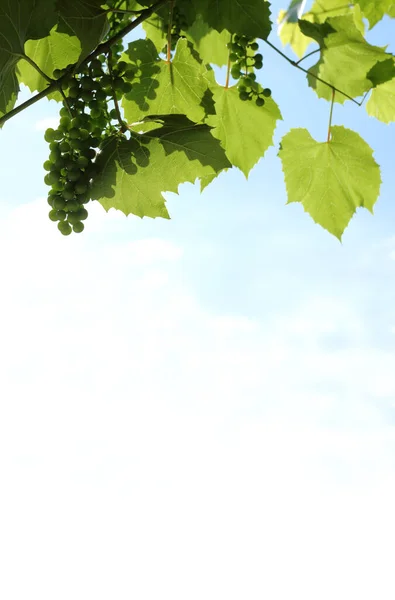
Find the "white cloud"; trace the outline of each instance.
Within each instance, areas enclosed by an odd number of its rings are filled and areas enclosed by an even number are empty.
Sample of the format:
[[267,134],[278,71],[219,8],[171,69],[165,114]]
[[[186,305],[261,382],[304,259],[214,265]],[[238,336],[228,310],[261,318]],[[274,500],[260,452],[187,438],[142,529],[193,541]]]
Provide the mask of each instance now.
[[[394,354],[365,344],[363,320],[353,306],[336,297],[313,297],[308,304],[292,307],[289,316],[275,315],[269,324],[245,315],[221,315],[205,309],[184,282],[179,268],[189,268],[181,246],[156,238],[130,240],[137,230],[131,221],[93,205],[85,234],[64,239],[48,219],[45,199],[11,211],[0,223],[0,275],[4,285],[0,300],[0,475],[2,483],[0,559],[2,563],[0,595],[7,600],[22,600],[39,594],[41,599],[130,598],[150,600],[169,595],[176,600],[220,597],[283,600],[295,597],[345,600],[350,598],[392,600],[395,522],[394,429],[382,411],[395,396]],[[328,349],[322,342],[325,336],[344,331],[356,344]],[[108,217],[114,226],[111,238],[105,233],[103,224]]]
[[54,128],[55,130],[58,126],[59,122],[59,117],[48,117],[39,120],[34,123],[34,130],[37,131],[44,131],[49,128]]

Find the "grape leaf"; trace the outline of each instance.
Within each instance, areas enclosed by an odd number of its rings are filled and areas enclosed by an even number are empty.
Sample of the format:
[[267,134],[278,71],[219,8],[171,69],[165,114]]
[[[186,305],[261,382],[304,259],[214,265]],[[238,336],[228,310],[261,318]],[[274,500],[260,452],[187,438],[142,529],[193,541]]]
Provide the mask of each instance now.
[[50,0],[14,0],[0,3],[0,113],[8,112],[14,106],[19,90],[18,81],[16,75],[16,66],[24,52],[24,45],[27,40],[40,38],[48,34],[50,30],[56,23],[57,18],[54,9],[54,2]]
[[[30,58],[39,66],[42,71],[51,78],[55,69],[62,69],[71,64],[76,63],[81,53],[81,47],[80,42],[77,37],[62,33],[58,33],[54,27],[49,36],[36,40],[30,40],[25,43],[25,53]],[[47,80],[43,77],[25,60],[21,60],[18,64],[18,77],[19,81],[29,87],[30,91],[41,91],[48,86]]]
[[141,120],[147,112],[154,114],[184,114],[191,120],[195,122],[201,121],[205,115],[202,99],[208,87],[209,77],[207,67],[198,61],[192,53],[188,43],[185,39],[180,39],[177,45],[175,55],[171,63],[160,59],[153,43],[149,40],[138,40],[129,44],[128,51],[121,57],[126,61],[138,66],[140,70],[133,84],[133,90],[121,99],[127,121],[131,123]]
[[210,27],[215,29],[220,32],[225,29],[232,33],[237,34],[244,35],[256,38],[267,39],[271,31],[270,10],[270,3],[266,0],[190,0],[192,5],[196,7],[196,13],[201,15],[203,19]]
[[99,200],[106,210],[113,207],[122,211],[127,215],[132,213],[141,217],[145,216],[169,218],[162,192],[168,191],[177,192],[180,183],[189,182],[194,183],[197,178],[205,178],[231,166],[217,140],[211,135],[209,126],[203,124],[197,125],[191,122],[183,115],[166,115],[155,117],[162,125],[142,135],[134,134],[130,140],[119,141],[115,136],[106,144],[99,156],[98,161],[101,171],[93,183],[92,197]]
[[395,78],[374,88],[368,101],[366,107],[368,114],[385,123],[395,122]]
[[365,207],[371,212],[379,194],[381,181],[380,170],[373,157],[373,151],[369,146],[357,133],[340,126],[333,126],[331,132],[331,142],[317,143],[306,129],[293,129],[282,139],[279,155],[282,161],[288,195],[288,203],[301,202],[304,208],[316,222],[340,239],[350,220],[358,207]]
[[68,0],[57,0],[57,6],[60,17],[58,28],[59,33],[65,33],[71,36],[75,36],[80,40],[82,49],[79,59],[81,61],[92,52],[103,39],[108,30],[108,23],[106,14],[100,6],[105,3],[101,0],[73,0],[73,3]]
[[368,19],[370,27],[371,28],[379,22],[386,14],[390,15],[395,9],[395,3],[391,0],[356,0],[360,7],[364,16]]
[[220,66],[227,64],[228,58],[228,53],[227,44],[231,38],[231,34],[225,29],[221,32],[210,28],[199,14],[192,26],[188,28],[186,35],[187,39],[193,43],[194,47],[199,54],[204,63],[211,63]]
[[[301,20],[300,25],[303,32],[313,38],[320,44],[321,56],[318,62],[310,71],[328,83],[339,89],[353,98],[362,95],[373,87],[371,81],[367,78],[367,74],[377,62],[389,59],[391,55],[387,54],[383,48],[371,45],[365,39],[357,27],[352,14],[338,17],[329,18],[322,24],[314,24]],[[314,88],[319,98],[331,99],[331,88],[316,79],[313,75],[308,74],[309,85]],[[347,98],[342,94],[337,93],[336,102],[344,103]]]
[[211,115],[206,119],[207,124],[213,127],[212,135],[219,139],[231,163],[242,171],[246,177],[257,162],[265,153],[269,146],[273,144],[273,136],[276,126],[277,120],[282,119],[280,111],[277,105],[271,98],[266,98],[264,107],[259,107],[252,101],[244,101],[240,100],[237,86],[227,88],[217,85],[212,88],[216,111],[216,115]]
[[367,73],[367,78],[371,81],[374,87],[375,87],[392,79],[395,77],[395,62],[393,57],[389,59],[378,63]]

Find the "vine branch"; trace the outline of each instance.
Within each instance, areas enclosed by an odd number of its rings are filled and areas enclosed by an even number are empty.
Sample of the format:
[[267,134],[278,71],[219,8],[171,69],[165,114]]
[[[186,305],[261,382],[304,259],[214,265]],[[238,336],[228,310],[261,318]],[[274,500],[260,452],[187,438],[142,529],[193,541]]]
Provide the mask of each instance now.
[[331,132],[332,120],[334,104],[335,96],[335,91],[336,90],[332,89],[332,96],[330,112],[328,129],[327,142],[329,143],[331,139]]
[[[150,17],[155,11],[166,4],[170,0],[159,0],[151,6],[141,11],[140,15],[120,31],[107,41],[102,43],[78,65],[77,70],[101,54],[108,53],[112,46]],[[7,121],[18,114],[58,89],[64,78],[68,76],[68,72],[56,81],[50,80],[51,82],[46,89],[38,93],[34,96],[8,112],[0,118],[0,128]]]
[[34,68],[47,82],[51,83],[55,80],[52,79],[47,75],[41,69],[30,57],[25,54],[21,54],[20,56]]
[[339,93],[347,98],[359,106],[361,106],[363,101],[359,102],[349,95],[321,78],[309,70],[306,69],[301,66],[295,61],[291,59],[284,53],[273,44],[267,40],[262,40],[284,58],[288,62],[293,66],[298,69],[311,76],[334,91]]

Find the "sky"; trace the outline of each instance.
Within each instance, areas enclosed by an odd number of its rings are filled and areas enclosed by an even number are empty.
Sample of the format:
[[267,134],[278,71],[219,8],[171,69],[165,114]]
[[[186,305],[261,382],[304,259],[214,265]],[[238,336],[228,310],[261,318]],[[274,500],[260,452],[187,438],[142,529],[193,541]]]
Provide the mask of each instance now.
[[[272,147],[246,180],[239,171],[222,174],[201,195],[196,185],[181,185],[179,195],[166,194],[171,221],[129,218],[92,203],[84,234],[62,237],[49,219],[42,165],[48,152],[42,131],[56,118],[57,106],[45,99],[6,124],[1,132],[0,193],[0,333],[0,596],[5,600],[86,600],[122,600],[193,599],[305,600],[394,599],[395,471],[395,292],[394,126],[381,124],[350,103],[335,107],[333,122],[357,130],[372,147],[382,170],[383,186],[374,214],[359,210],[340,243],[313,222],[298,204],[286,205],[286,192],[277,152],[280,139],[291,127],[307,127],[316,139],[325,139],[330,107],[306,87],[304,76],[267,48],[262,48],[266,62],[263,75],[283,113]],[[394,25],[387,22],[380,31],[387,34]]]

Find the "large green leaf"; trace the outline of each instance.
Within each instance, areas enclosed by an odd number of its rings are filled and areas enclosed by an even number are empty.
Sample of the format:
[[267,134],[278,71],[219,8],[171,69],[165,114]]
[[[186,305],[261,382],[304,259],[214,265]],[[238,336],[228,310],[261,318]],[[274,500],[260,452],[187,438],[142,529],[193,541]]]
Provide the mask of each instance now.
[[122,211],[127,215],[132,213],[141,217],[147,216],[169,218],[162,192],[177,192],[179,184],[186,182],[194,183],[196,179],[209,177],[231,166],[218,141],[211,135],[209,126],[203,124],[197,125],[191,122],[183,115],[164,115],[155,118],[163,124],[142,135],[134,134],[130,140],[120,140],[114,137],[103,148],[98,160],[101,171],[93,185],[93,198],[99,200],[106,210],[112,207]]
[[330,142],[320,143],[314,140],[306,129],[292,129],[282,140],[279,155],[282,161],[288,195],[288,203],[299,201],[316,222],[340,239],[350,220],[358,207],[363,207],[372,212],[379,193],[381,180],[379,167],[373,157],[372,149],[357,133],[339,126],[333,126]]
[[[352,14],[338,17],[330,18],[322,24],[313,24],[306,21],[300,21],[300,25],[303,32],[313,38],[320,44],[321,56],[318,62],[310,71],[326,82],[336,87],[349,96],[354,97],[360,96],[372,88],[372,82],[368,79],[367,74],[377,62],[389,59],[391,55],[387,54],[383,48],[371,45],[365,39],[356,25]],[[310,87],[314,88],[318,96],[329,100],[331,96],[331,89],[316,79],[311,73],[308,77]],[[336,101],[342,103],[348,98],[342,94],[336,94]]]
[[263,39],[267,39],[271,31],[270,10],[270,5],[268,1],[264,0],[190,0],[191,4],[196,7],[196,12],[202,16],[204,21],[211,27],[219,31],[228,30],[229,32]]
[[368,101],[366,107],[368,114],[385,123],[395,122],[395,78],[374,88]]
[[[47,76],[52,77],[55,69],[64,69],[67,65],[76,63],[81,53],[81,44],[77,37],[62,33],[58,33],[55,28],[50,33],[50,35],[38,40],[30,40],[25,43],[25,54],[34,61]],[[41,91],[47,87],[48,83],[44,77],[25,60],[21,60],[18,64],[18,77],[20,82],[28,86],[31,91]]]
[[246,178],[252,168],[273,143],[273,136],[277,121],[282,118],[278,106],[271,98],[267,98],[263,107],[259,107],[252,101],[244,101],[240,100],[238,91],[236,86],[228,88],[217,85],[213,88],[213,97],[215,104],[216,114],[208,117],[206,122],[213,127],[212,134],[219,139],[231,163],[242,170]]
[[210,27],[199,14],[193,25],[187,30],[186,35],[189,40],[193,43],[194,47],[198,52],[203,62],[210,63],[220,66],[227,64],[228,54],[227,44],[231,38],[231,34],[225,29],[220,32]]
[[30,39],[37,39],[47,35],[56,22],[57,18],[55,13],[53,0],[1,0],[0,5],[0,113],[4,113],[11,109],[16,100],[19,89],[16,73],[16,66],[24,52],[25,42]]
[[102,40],[108,31],[108,23],[106,14],[100,6],[105,3],[101,0],[72,0],[57,0],[57,7],[60,17],[58,29],[59,33],[65,33],[76,36],[80,41],[82,49],[79,59],[82,60],[92,52]]
[[184,114],[194,122],[199,122],[204,118],[205,112],[202,100],[209,83],[209,73],[206,66],[197,60],[191,51],[188,42],[184,39],[180,39],[172,62],[161,60],[153,43],[149,40],[138,40],[130,44],[127,53],[121,57],[139,67],[137,78],[134,82],[132,91],[123,98],[122,103],[127,121],[133,123],[139,121],[147,114]]
[[360,7],[364,16],[368,19],[371,28],[379,22],[386,14],[391,16],[395,10],[395,3],[391,0],[356,0]]

